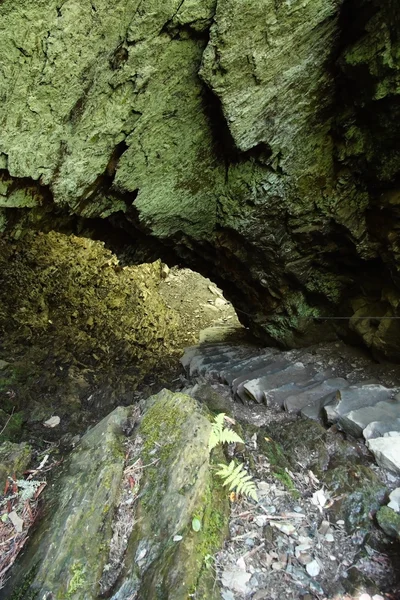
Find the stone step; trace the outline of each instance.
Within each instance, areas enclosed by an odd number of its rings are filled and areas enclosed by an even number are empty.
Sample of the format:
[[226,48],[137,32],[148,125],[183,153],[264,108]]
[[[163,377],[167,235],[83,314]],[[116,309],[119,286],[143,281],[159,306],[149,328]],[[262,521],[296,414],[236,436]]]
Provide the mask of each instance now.
[[391,418],[387,421],[373,421],[369,423],[363,431],[363,436],[365,440],[372,439],[379,437],[383,437],[387,433],[394,432],[398,432],[400,435],[400,418],[395,419]]
[[338,392],[337,396],[333,402],[324,407],[325,414],[328,422],[334,423],[341,417],[346,415],[351,412],[359,409],[376,405],[379,402],[390,400],[394,393],[393,390],[378,384],[359,384],[361,385],[350,386]]
[[317,375],[317,369],[309,365],[306,366],[300,362],[289,364],[281,369],[281,361],[276,361],[267,367],[266,371],[262,376],[243,383],[237,389],[236,394],[243,399],[243,395],[247,395],[247,397],[259,403],[263,402],[265,397],[264,393],[271,389],[279,387],[288,384],[304,383],[308,382]]
[[285,359],[281,359],[277,360],[273,357],[268,360],[267,358],[263,363],[262,366],[256,369],[252,370],[247,370],[242,374],[234,379],[231,385],[234,396],[238,393],[238,388],[242,389],[244,384],[248,382],[283,370],[289,367],[292,363]]
[[195,356],[191,361],[189,365],[189,375],[192,377],[199,375],[205,375],[209,371],[213,370],[219,373],[222,368],[233,362],[236,363],[238,359],[236,353],[227,351],[223,354],[205,356],[201,355]]
[[221,343],[219,344],[205,344],[191,347],[186,349],[184,354],[180,361],[182,365],[189,374],[193,376],[201,372],[205,373],[205,366],[213,364],[221,364],[221,368],[224,363],[232,362],[236,365],[242,363],[240,362],[258,355],[260,350],[252,346],[234,346]]
[[374,455],[377,462],[380,466],[398,474],[400,473],[400,436],[386,436],[367,440],[366,444],[369,449]]
[[271,350],[262,354],[243,360],[242,363],[235,366],[229,369],[225,368],[221,371],[220,375],[221,381],[229,385],[233,385],[234,380],[241,378],[248,379],[254,376],[254,372],[260,370],[271,362],[279,351],[272,349]]
[[[345,431],[355,437],[362,437],[364,431],[371,422],[380,422],[388,424],[389,428],[392,424],[396,425],[396,421],[400,419],[400,402],[395,400],[391,402],[382,401],[373,406],[366,406],[356,410],[352,411],[345,415],[339,417],[338,422],[339,426]],[[395,431],[395,427],[394,429],[389,429],[389,431]]]
[[292,396],[319,385],[319,382],[317,382],[313,379],[307,381],[295,384],[293,383],[285,384],[279,387],[270,390],[264,391],[264,403],[268,406],[275,406],[284,409],[284,402],[288,396]]
[[[312,407],[318,414],[316,418],[318,418],[324,406],[324,399],[336,392],[349,386],[348,382],[342,378],[330,378],[326,379],[323,376],[323,381],[315,386],[311,387],[296,394],[287,397],[284,403],[284,407],[286,411],[298,414],[304,409]],[[307,412],[303,415],[307,417]]]

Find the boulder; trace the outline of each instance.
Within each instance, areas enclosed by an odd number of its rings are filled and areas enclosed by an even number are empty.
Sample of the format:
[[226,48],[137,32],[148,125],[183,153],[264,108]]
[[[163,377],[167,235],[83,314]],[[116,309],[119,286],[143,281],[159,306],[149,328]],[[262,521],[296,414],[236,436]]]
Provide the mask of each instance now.
[[[207,413],[193,398],[165,390],[144,402],[141,417],[137,407],[119,407],[83,436],[47,496],[47,511],[25,554],[13,572],[6,588],[0,592],[0,598],[9,598],[12,592],[25,598],[53,596],[70,600],[97,600],[105,595],[117,600],[137,594],[139,598],[154,598],[160,594],[165,598],[186,600],[189,591],[197,589],[208,598],[218,598],[210,572],[204,568],[204,556],[215,553],[225,537],[229,507],[227,496],[221,485],[215,484],[209,466],[208,440],[211,428]],[[200,522],[200,531],[192,527],[193,518]]]

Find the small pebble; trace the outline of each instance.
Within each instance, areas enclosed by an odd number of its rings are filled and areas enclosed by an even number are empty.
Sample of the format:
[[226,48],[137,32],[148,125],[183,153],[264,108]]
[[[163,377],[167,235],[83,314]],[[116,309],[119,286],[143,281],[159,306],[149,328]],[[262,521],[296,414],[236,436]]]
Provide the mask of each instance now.
[[318,530],[322,535],[324,535],[328,533],[330,527],[330,523],[328,521],[324,520],[323,520]]
[[334,542],[334,537],[331,533],[327,533],[325,536],[325,540],[330,543]]
[[337,526],[342,527],[346,524],[345,523],[344,520],[338,520],[336,523]]
[[320,567],[317,561],[315,560],[314,560],[306,565],[306,570],[308,574],[312,577],[313,577],[317,576],[320,572]]

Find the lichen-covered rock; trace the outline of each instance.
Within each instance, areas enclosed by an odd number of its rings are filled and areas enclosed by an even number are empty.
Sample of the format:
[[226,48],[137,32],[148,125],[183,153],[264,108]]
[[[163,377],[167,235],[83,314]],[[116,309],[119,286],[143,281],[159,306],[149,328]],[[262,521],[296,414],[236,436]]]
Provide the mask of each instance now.
[[95,598],[99,580],[107,558],[107,544],[111,536],[111,528],[114,510],[118,500],[124,465],[123,428],[128,424],[132,408],[118,408],[85,435],[71,457],[51,493],[53,508],[47,511],[39,529],[20,566],[16,568],[7,588],[0,593],[1,598],[11,598],[10,587],[13,591],[15,598],[34,598],[49,594],[57,598],[76,600]]
[[[345,334],[360,338],[375,351],[400,361],[398,312],[400,304],[400,258],[398,233],[400,156],[397,145],[399,126],[400,25],[394,0],[294,0],[290,2],[250,0],[244,12],[241,0],[168,0],[162,3],[116,0],[111,7],[105,0],[89,3],[79,0],[26,3],[4,0],[0,6],[0,121],[0,227],[19,235],[28,227],[72,229],[73,217],[106,219],[109,231],[122,226],[134,239],[136,230],[155,237],[188,264],[217,279],[237,307],[241,318],[259,335],[287,346],[299,346]],[[323,318],[349,316],[349,322]]]
[[[209,462],[208,442],[211,426],[206,414],[193,398],[165,390],[145,401],[139,427],[137,408],[118,408],[85,434],[69,458],[65,467],[47,496],[48,508],[39,527],[20,562],[14,569],[7,587],[0,592],[0,598],[23,598],[27,600],[49,595],[66,600],[98,600],[106,595],[116,600],[125,600],[135,594],[142,599],[158,598],[186,600],[190,594],[199,600],[217,600],[219,596],[211,571],[206,569],[205,559],[220,547],[226,534],[229,505],[226,492],[220,484],[215,485]],[[133,477],[129,478],[125,461],[127,451],[132,451],[131,462],[140,471],[138,487]],[[118,530],[122,502],[134,508],[129,522],[124,521]],[[123,496],[124,477],[128,477],[128,496]],[[193,518],[200,522],[200,530],[192,526]],[[115,561],[114,547],[118,545],[119,559]],[[119,539],[115,539],[116,532],[120,533]]]
[[400,515],[390,508],[386,506],[380,508],[376,515],[379,526],[381,527],[386,534],[400,541]]
[[[189,594],[200,600],[220,598],[210,571],[206,569],[205,557],[214,554],[226,535],[229,510],[227,495],[219,481],[215,482],[209,467],[208,441],[211,429],[211,424],[196,401],[191,397],[164,390],[146,402],[144,415],[137,434],[144,437],[143,459],[149,467],[145,471],[141,498],[138,505],[137,516],[138,521],[129,545],[127,563],[119,590],[112,596],[113,600],[125,598],[124,594],[138,592],[138,598],[146,599],[158,597],[173,600],[186,600]],[[201,524],[200,532],[192,528],[192,518],[197,518]]]
[[7,441],[0,444],[0,489],[4,489],[6,481],[8,476],[18,478],[22,478],[24,472],[31,461],[32,451],[31,447],[26,443],[15,444]]

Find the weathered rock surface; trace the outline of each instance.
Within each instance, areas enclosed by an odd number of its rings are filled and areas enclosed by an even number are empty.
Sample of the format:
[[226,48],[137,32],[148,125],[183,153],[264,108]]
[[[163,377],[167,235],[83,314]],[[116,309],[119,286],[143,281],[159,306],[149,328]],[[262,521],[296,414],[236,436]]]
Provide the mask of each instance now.
[[327,320],[323,317],[349,316],[351,330],[375,351],[399,360],[400,321],[390,318],[398,315],[399,298],[398,181],[400,161],[397,145],[399,126],[400,29],[394,0],[324,0],[284,2],[251,0],[243,12],[241,0],[168,0],[162,3],[116,0],[111,7],[105,0],[89,3],[79,0],[26,3],[4,0],[0,6],[0,226],[18,236],[27,228],[74,230],[78,219],[104,218],[103,237],[119,226],[127,231],[134,245],[139,232],[158,239],[189,265],[217,279],[240,312],[240,318],[268,340],[294,347],[348,333],[348,322]]
[[[85,434],[71,455],[51,494],[52,505],[5,589],[0,594],[0,598],[10,598],[10,590],[26,599],[51,596],[73,600],[98,599],[106,595],[116,600],[126,600],[133,596],[143,599],[159,597],[186,600],[188,593],[196,590],[198,598],[216,599],[220,596],[213,588],[212,573],[204,569],[204,557],[215,552],[222,542],[226,532],[228,501],[220,485],[215,490],[209,464],[208,440],[212,425],[194,398],[164,390],[143,403],[143,415],[138,426],[139,412],[135,407],[118,408]],[[202,527],[197,533],[192,527],[192,521],[196,516]]]
[[380,527],[384,530],[386,534],[400,541],[400,515],[390,508],[386,506],[381,508],[377,513],[377,520]]

